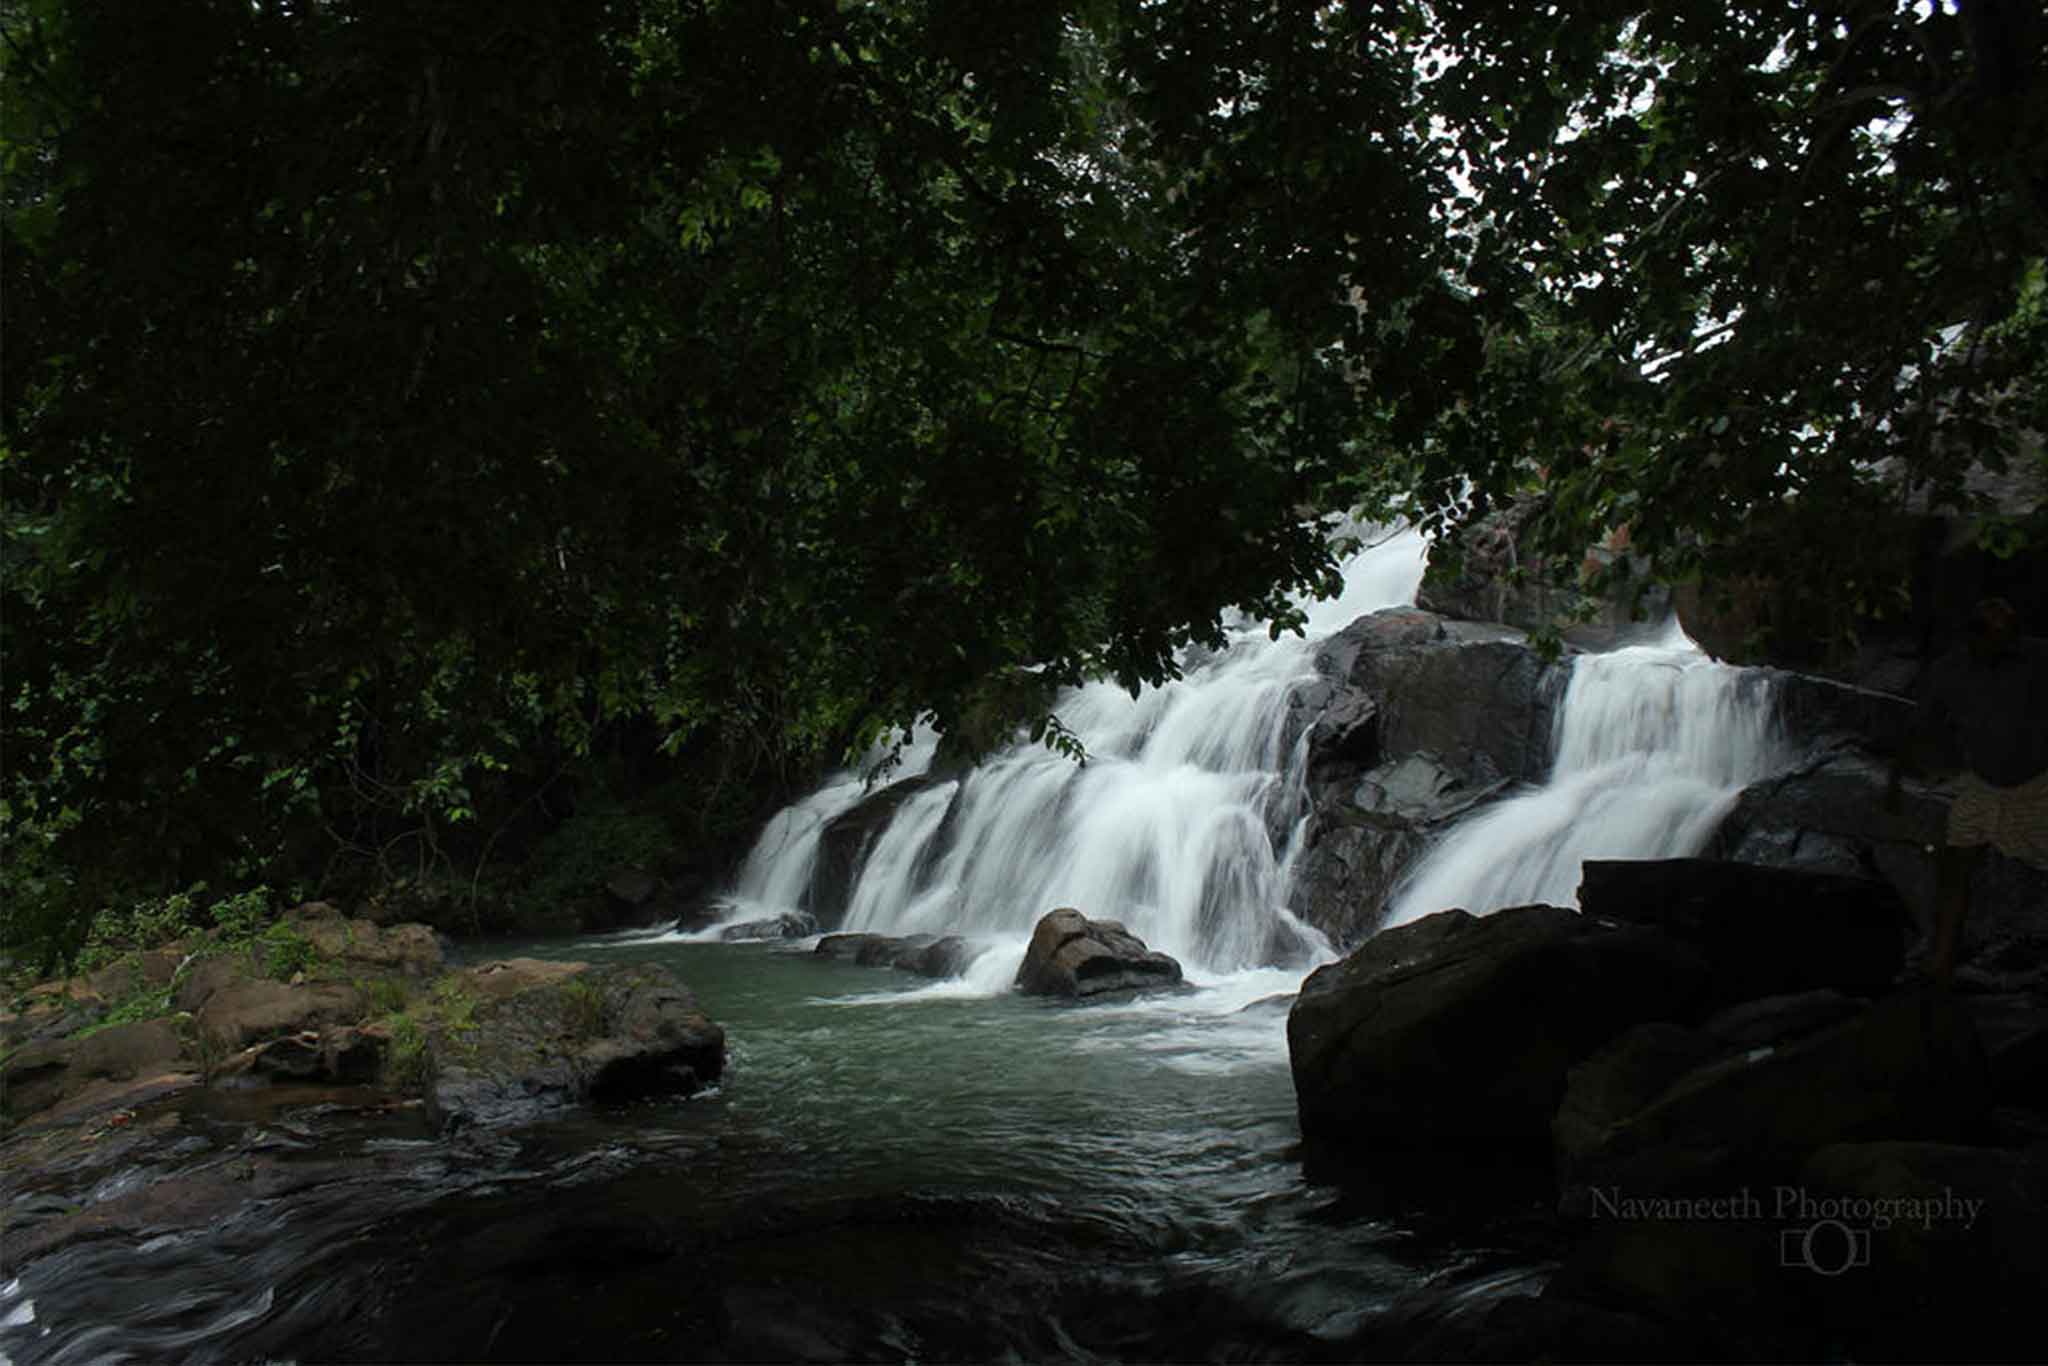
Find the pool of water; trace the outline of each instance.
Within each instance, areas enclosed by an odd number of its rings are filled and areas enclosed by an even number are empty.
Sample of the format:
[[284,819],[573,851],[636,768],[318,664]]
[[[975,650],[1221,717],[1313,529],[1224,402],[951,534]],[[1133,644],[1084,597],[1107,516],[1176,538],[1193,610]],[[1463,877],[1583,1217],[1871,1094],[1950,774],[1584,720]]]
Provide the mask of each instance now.
[[729,1034],[725,1083],[703,1096],[446,1141],[394,1114],[317,1106],[252,1138],[190,1098],[174,1130],[186,1152],[78,1171],[86,1190],[41,1189],[10,1198],[80,1202],[135,1181],[244,1181],[248,1196],[195,1230],[138,1227],[72,1243],[25,1263],[0,1292],[0,1350],[17,1362],[125,1359],[434,1360],[1350,1359],[1400,1356],[1430,1325],[1539,1285],[1548,1265],[1541,1181],[1449,1163],[1383,1158],[1335,1182],[1302,1153],[1284,1044],[1286,976],[1228,975],[1176,994],[1076,1007],[992,989],[1000,973],[942,984],[772,946],[612,940],[491,949],[567,958],[656,961],[675,969]]

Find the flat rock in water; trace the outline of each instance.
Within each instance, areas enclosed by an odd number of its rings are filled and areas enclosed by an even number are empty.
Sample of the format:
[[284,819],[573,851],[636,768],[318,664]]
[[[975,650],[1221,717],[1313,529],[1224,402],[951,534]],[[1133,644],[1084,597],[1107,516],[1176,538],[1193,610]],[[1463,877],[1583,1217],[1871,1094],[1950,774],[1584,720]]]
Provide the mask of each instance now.
[[898,937],[863,932],[834,934],[822,937],[814,951],[820,956],[853,962],[861,966],[885,967],[933,978],[957,976],[978,954],[978,949],[959,936],[936,937],[927,933]]
[[818,922],[810,914],[800,911],[736,923],[720,929],[719,938],[726,942],[742,942],[797,938],[802,938],[818,932]]
[[1153,951],[1116,921],[1092,921],[1077,910],[1064,908],[1049,912],[1038,922],[1014,983],[1025,994],[1086,998],[1117,992],[1154,990],[1179,986],[1184,978],[1179,963],[1168,955]]
[[485,966],[462,975],[472,980],[477,999],[472,1018],[461,1025],[444,1024],[431,1039],[436,1068],[426,1099],[443,1128],[520,1124],[557,1109],[586,1102],[614,1104],[655,1096],[691,1094],[721,1077],[725,1056],[724,1032],[699,1009],[690,991],[666,969],[654,964],[588,966],[515,961]]

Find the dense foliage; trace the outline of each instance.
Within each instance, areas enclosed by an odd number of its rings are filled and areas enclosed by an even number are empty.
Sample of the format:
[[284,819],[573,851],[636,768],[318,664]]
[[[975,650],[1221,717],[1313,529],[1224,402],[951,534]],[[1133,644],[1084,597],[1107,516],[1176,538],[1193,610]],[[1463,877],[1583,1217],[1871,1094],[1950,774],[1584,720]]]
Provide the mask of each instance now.
[[1971,462],[1999,463],[2042,401],[2044,130],[2039,16],[2024,4],[1916,6],[1140,3],[961,6],[903,0],[514,0],[492,7],[329,0],[186,0],[152,9],[9,0],[5,12],[5,725],[9,936],[76,941],[80,906],[202,878],[316,875],[338,850],[393,864],[487,860],[498,837],[604,754],[666,752],[714,806],[931,710],[943,725],[1090,674],[1157,679],[1233,605],[1284,617],[1287,592],[1328,583],[1331,559],[1302,511],[1357,500],[1436,523],[1541,484],[1556,545],[1580,544],[1624,519],[1670,573],[1814,565],[1845,595],[1873,598],[1897,581],[1883,535],[1861,534],[1916,481],[1955,503]]

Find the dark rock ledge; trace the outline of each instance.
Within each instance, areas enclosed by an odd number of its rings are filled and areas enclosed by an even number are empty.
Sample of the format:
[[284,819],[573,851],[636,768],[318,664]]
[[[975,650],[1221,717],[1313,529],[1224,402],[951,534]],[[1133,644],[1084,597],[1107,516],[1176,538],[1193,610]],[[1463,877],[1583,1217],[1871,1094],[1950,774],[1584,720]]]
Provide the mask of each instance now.
[[[1451,909],[1380,935],[1307,980],[1289,1016],[1289,1041],[1307,1162],[1337,1180],[1383,1185],[1418,1153],[1456,1152],[1468,1173],[1547,1159],[1561,1266],[1538,1296],[1509,1298],[1433,1330],[1409,1350],[1435,1360],[2033,1360],[2039,1352],[2014,1310],[2048,1293],[2048,1249],[2037,1236],[2048,1214],[2048,995],[1933,988],[1901,974],[1908,917],[1885,881],[1693,860],[1587,865],[1581,911],[1532,905],[1479,918]],[[1530,1195],[1525,1182],[1501,1194],[1503,1212]]]

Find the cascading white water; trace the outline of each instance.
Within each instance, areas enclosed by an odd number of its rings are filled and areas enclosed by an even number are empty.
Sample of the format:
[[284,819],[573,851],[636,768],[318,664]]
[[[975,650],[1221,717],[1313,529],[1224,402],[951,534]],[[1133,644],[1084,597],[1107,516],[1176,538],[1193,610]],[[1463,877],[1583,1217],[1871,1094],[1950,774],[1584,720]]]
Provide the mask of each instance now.
[[[1091,684],[1064,695],[1055,712],[1090,755],[1084,767],[1026,741],[1011,746],[959,779],[935,785],[906,799],[864,854],[843,927],[897,934],[926,932],[1008,937],[1025,935],[1046,910],[1066,904],[1114,920],[1191,968],[1225,972],[1258,966],[1288,952],[1319,957],[1328,947],[1285,909],[1285,864],[1293,841],[1305,745],[1284,746],[1288,692],[1312,677],[1315,642],[1369,610],[1411,602],[1423,569],[1426,544],[1418,532],[1387,534],[1345,565],[1345,591],[1331,602],[1306,604],[1309,634],[1272,639],[1263,625],[1248,624],[1213,658],[1184,661],[1185,677],[1133,696],[1109,684]],[[859,782],[847,778],[778,815],[751,853],[735,897],[755,913],[792,908],[813,875],[819,835],[830,820],[860,799]]]
[[1577,658],[1556,727],[1552,775],[1546,785],[1484,809],[1458,824],[1413,870],[1394,899],[1387,927],[1456,906],[1477,914],[1534,902],[1574,906],[1585,859],[1654,859],[1691,855],[1703,846],[1742,788],[1782,767],[1786,757],[1762,676],[1713,662],[1672,623],[1656,642]]
[[[869,755],[861,766],[833,774],[815,792],[777,812],[757,837],[729,895],[726,919],[743,919],[797,909],[814,875],[822,834],[831,821],[856,805],[870,789],[864,770],[883,756],[879,752]],[[929,769],[940,737],[930,727],[919,725],[907,737],[887,780],[893,782],[920,776]]]

